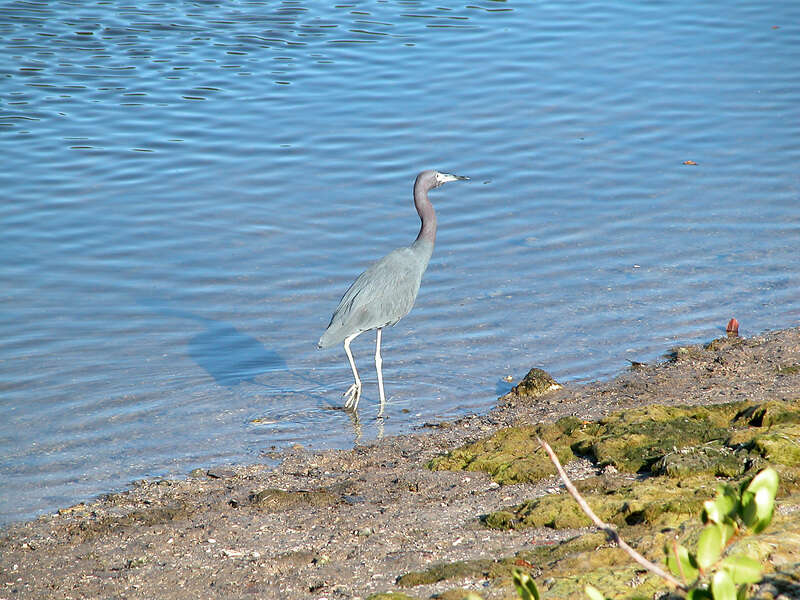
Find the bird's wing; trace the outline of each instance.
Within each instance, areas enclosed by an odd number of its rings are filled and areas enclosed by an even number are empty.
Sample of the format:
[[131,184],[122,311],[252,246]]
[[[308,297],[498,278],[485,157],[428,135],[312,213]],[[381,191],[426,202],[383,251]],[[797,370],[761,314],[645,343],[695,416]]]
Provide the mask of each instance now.
[[359,276],[344,294],[329,324],[330,336],[336,332],[343,338],[354,333],[394,324],[409,312],[413,306],[427,261],[422,265],[416,254],[409,248],[402,248],[392,252],[372,265]]

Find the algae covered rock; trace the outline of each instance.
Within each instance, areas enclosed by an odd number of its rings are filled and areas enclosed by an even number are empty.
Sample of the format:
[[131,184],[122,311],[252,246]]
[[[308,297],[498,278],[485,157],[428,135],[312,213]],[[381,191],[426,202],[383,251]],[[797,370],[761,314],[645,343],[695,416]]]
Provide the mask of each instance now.
[[520,397],[534,398],[539,397],[549,392],[562,388],[563,386],[559,384],[544,370],[537,368],[532,368],[518,385],[512,388],[511,393]]
[[[481,559],[483,560],[460,561],[436,564],[425,570],[407,573],[397,578],[396,584],[402,587],[410,587],[435,583],[446,580],[469,578],[486,578],[496,574],[496,570],[501,563],[493,559]],[[501,565],[500,569],[510,572],[510,566],[504,570]]]
[[791,365],[787,365],[777,369],[777,373],[782,376],[787,376],[796,375],[800,374],[800,364],[795,364]]
[[791,424],[800,423],[800,400],[793,401],[769,401],[757,404],[751,404],[742,409],[733,419],[732,424],[740,426],[748,425],[752,427],[771,427],[782,424]]
[[372,594],[367,597],[367,600],[417,600],[417,598],[408,595],[400,592],[385,592],[381,593]]
[[[620,411],[592,423],[570,418],[548,425],[510,427],[430,461],[430,468],[485,470],[499,483],[532,481],[553,475],[553,467],[539,449],[537,436],[548,441],[564,463],[576,455],[590,458],[597,466],[614,465],[602,475],[574,482],[587,502],[602,520],[616,527],[625,540],[652,561],[662,562],[664,544],[679,539],[694,548],[703,526],[700,516],[705,501],[713,497],[721,481],[735,485],[769,464],[781,475],[776,515],[769,530],[733,544],[739,551],[774,566],[776,573],[765,573],[766,589],[794,590],[800,578],[800,445],[800,399],[757,402],[740,401],[708,406],[652,406]],[[632,565],[628,556],[608,541],[603,533],[592,532],[555,545],[544,545],[500,559],[441,564],[401,577],[402,585],[411,586],[452,579],[479,578],[492,580],[492,587],[510,587],[509,572],[520,560],[534,573],[544,597],[551,599],[583,597],[583,587],[589,582],[613,598],[656,597],[664,588],[663,582]],[[535,528],[557,529],[560,537],[581,533],[591,522],[565,492],[536,498],[511,506],[502,506],[480,518],[484,526],[501,530]]]
[[563,464],[575,458],[570,446],[580,437],[581,421],[572,417],[559,420],[555,425],[543,425],[512,427],[501,429],[491,436],[452,451],[446,455],[432,460],[427,465],[433,470],[458,470],[481,471],[489,473],[496,482],[504,484],[534,481],[554,474],[554,469],[551,462],[537,441],[537,436],[547,440]]
[[[701,511],[704,502],[714,491],[715,480],[697,477],[679,482],[657,478],[629,481],[624,483],[603,477],[594,477],[575,483],[581,493],[597,515],[604,521],[620,527],[646,524],[651,527],[674,528]],[[494,512],[484,517],[483,522],[488,528],[503,529],[523,529],[531,527],[546,527],[554,529],[574,529],[590,526],[591,522],[571,497],[565,494],[545,496]]]
[[723,440],[715,440],[706,444],[697,446],[689,446],[671,451],[664,454],[651,466],[650,471],[655,475],[664,475],[671,478],[679,479],[696,474],[707,474],[720,477],[733,478],[740,476],[750,467],[748,452],[744,450],[734,450],[724,445]]
[[486,471],[499,483],[531,482],[553,475],[553,468],[537,441],[537,437],[547,440],[564,464],[578,456],[588,457],[599,467],[612,466],[621,472],[661,475],[678,478],[701,473],[730,478],[737,477],[768,462],[800,468],[800,400],[753,403],[742,401],[710,406],[652,406],[617,412],[596,422],[587,423],[573,417],[564,418],[551,425],[519,426],[501,429],[492,436],[464,446],[431,461],[428,466],[433,469]]
[[[521,529],[532,527],[547,527],[555,529],[570,529],[586,527],[593,524],[571,497],[562,495],[546,496],[528,501],[522,504],[491,513],[484,517],[483,522],[489,528],[502,530]],[[610,516],[608,511],[597,510],[595,506],[596,513],[602,518]]]
[[800,425],[787,425],[778,427],[763,434],[754,436],[752,440],[752,449],[757,452],[770,463],[792,466],[800,466]]
[[634,473],[649,470],[664,454],[679,449],[725,438],[729,432],[729,423],[738,411],[740,403],[710,407],[679,407],[654,405],[638,409],[617,412],[599,421],[593,436],[585,438],[572,448],[574,452],[591,457],[600,466],[612,465],[619,470]]
[[464,600],[470,597],[474,597],[475,592],[464,588],[454,588],[433,596],[434,600]]

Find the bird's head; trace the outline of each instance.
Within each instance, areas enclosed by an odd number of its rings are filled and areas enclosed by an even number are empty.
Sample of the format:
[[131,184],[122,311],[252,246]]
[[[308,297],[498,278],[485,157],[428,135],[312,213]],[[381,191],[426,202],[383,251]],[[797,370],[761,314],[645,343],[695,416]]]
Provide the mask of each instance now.
[[433,170],[428,170],[419,174],[417,178],[417,184],[422,186],[426,189],[432,189],[437,188],[447,182],[461,180],[468,180],[468,177],[445,173]]

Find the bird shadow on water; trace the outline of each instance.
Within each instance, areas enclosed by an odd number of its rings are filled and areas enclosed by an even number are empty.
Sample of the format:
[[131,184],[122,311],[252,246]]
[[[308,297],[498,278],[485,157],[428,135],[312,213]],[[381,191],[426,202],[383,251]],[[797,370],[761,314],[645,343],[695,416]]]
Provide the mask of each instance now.
[[162,317],[172,317],[193,321],[202,325],[205,329],[193,336],[187,343],[187,352],[190,358],[220,385],[229,388],[245,383],[266,385],[257,381],[257,377],[269,371],[288,370],[286,363],[279,353],[266,347],[258,339],[242,332],[229,323],[207,318],[185,310],[169,306],[166,301],[154,298],[139,299],[139,304]]
[[193,337],[188,343],[188,355],[214,379],[217,384],[226,387],[232,387],[245,383],[259,384],[255,378],[268,371],[287,370],[287,365],[278,353],[265,347],[259,340],[240,331],[228,323],[193,316],[207,328]]
[[[269,394],[285,399],[287,395],[286,390],[269,385],[262,380],[265,375],[273,373],[284,382],[288,377],[319,387],[321,383],[314,380],[305,373],[291,370],[279,352],[267,347],[258,339],[241,331],[229,323],[204,317],[190,311],[173,306],[170,301],[159,298],[140,298],[137,303],[160,317],[176,318],[202,324],[203,330],[188,339],[186,351],[189,357],[219,385],[228,389],[247,384],[266,388]],[[291,421],[297,418],[295,414],[283,414],[262,418],[251,419],[251,423],[282,421]],[[355,444],[362,438],[362,427],[357,415],[349,415]],[[324,406],[330,401],[321,395],[306,391],[302,395]]]

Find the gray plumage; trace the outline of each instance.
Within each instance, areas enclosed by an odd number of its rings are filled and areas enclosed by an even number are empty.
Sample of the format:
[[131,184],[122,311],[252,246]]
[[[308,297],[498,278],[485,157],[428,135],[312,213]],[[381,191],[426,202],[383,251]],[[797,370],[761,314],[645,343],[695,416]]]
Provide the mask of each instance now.
[[422,278],[432,254],[434,245],[426,240],[417,240],[411,246],[397,249],[373,264],[359,276],[345,293],[333,315],[327,329],[319,340],[319,348],[325,348],[341,342],[350,335],[396,324],[400,319],[409,313],[415,302]]
[[436,217],[434,209],[427,196],[428,191],[451,181],[469,178],[430,170],[421,173],[417,176],[414,187],[414,203],[421,220],[421,226],[417,238],[410,246],[396,249],[367,268],[348,289],[343,296],[318,344],[321,349],[344,341],[344,347],[352,368],[355,382],[344,395],[348,398],[344,407],[355,410],[361,393],[361,382],[349,346],[351,341],[362,333],[373,329],[377,329],[376,360],[382,414],[385,402],[381,367],[380,346],[382,328],[394,325],[412,309],[422,280],[434,248],[436,231]]

